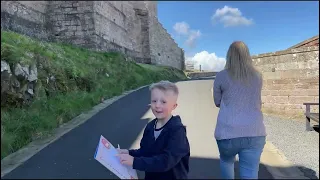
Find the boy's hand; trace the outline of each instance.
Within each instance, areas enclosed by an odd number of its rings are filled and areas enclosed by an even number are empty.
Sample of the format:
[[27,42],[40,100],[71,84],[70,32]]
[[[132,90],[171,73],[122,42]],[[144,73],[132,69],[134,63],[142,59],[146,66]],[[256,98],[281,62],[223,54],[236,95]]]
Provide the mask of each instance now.
[[133,164],[134,157],[133,157],[128,154],[118,154],[117,156],[119,157],[121,164],[123,164],[127,165],[132,166]]
[[117,148],[118,155],[119,154],[129,154],[129,151],[126,149],[119,149]]

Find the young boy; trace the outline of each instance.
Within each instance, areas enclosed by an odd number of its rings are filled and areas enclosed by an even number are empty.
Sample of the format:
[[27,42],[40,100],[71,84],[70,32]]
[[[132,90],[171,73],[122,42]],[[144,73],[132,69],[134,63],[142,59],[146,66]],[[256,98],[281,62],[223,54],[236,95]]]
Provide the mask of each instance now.
[[135,169],[145,172],[145,179],[161,179],[165,180],[174,179],[187,179],[189,170],[190,146],[186,134],[186,127],[183,125],[179,116],[174,116],[170,113],[177,107],[178,89],[176,85],[168,81],[161,81],[150,86],[151,96],[151,109],[156,118],[148,123],[144,131],[142,139],[140,143],[140,149],[131,150],[121,149],[118,150],[121,163],[131,166]]

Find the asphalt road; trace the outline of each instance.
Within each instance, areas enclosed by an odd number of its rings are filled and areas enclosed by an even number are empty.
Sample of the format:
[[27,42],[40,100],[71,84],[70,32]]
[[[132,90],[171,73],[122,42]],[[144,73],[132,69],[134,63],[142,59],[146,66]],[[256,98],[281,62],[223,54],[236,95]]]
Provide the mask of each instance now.
[[[63,179],[67,178],[88,179],[113,179],[117,177],[110,172],[93,158],[97,144],[101,134],[115,145],[120,144],[122,148],[130,148],[139,147],[139,141],[142,135],[143,129],[149,120],[154,117],[148,107],[150,94],[147,88],[143,88],[126,96],[98,113],[84,123],[69,132],[56,141],[46,147],[27,161],[3,177],[1,179],[22,178],[56,178]],[[184,124],[187,126],[187,134],[190,142],[191,148],[190,170],[189,177],[198,179],[211,178],[220,178],[219,165],[219,155],[217,146],[213,136],[218,110],[214,105],[211,94],[212,80],[199,80],[197,81],[186,81],[177,83],[180,91],[178,106],[174,113],[180,115]],[[271,175],[261,163],[259,174],[259,178],[266,179],[272,179]],[[140,178],[144,177],[142,172],[137,172]],[[237,163],[236,165],[236,173],[238,173]]]

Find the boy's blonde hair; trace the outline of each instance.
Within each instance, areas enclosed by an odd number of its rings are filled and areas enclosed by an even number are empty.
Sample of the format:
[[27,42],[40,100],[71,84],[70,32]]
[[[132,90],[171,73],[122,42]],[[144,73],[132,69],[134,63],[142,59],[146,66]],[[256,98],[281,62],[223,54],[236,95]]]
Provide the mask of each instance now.
[[241,81],[245,83],[249,82],[252,77],[256,75],[260,76],[261,78],[261,75],[255,68],[253,64],[252,59],[250,55],[249,50],[247,46],[244,42],[240,41],[236,41],[231,44],[227,53],[226,63],[225,68],[231,76],[231,78],[237,80]]
[[158,89],[164,91],[168,91],[172,90],[170,91],[174,92],[174,94],[178,96],[179,92],[178,88],[175,83],[173,83],[169,81],[161,81],[157,83],[153,83],[149,88],[150,92],[151,91],[154,89]]

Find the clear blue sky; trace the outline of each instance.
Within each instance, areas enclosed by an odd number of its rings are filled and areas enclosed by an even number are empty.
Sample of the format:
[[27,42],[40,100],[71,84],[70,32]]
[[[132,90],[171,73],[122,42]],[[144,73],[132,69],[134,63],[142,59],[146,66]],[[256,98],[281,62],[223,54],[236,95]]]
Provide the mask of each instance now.
[[[225,58],[227,49],[232,42],[236,40],[243,40],[249,47],[252,55],[283,50],[300,42],[319,34],[319,1],[296,2],[292,1],[282,2],[227,2],[204,2],[188,1],[182,2],[158,1],[158,16],[159,20],[172,36],[175,40],[185,51],[186,57],[193,57],[197,52],[206,51],[210,54],[214,52],[217,57]],[[175,30],[173,26],[178,23]]]

